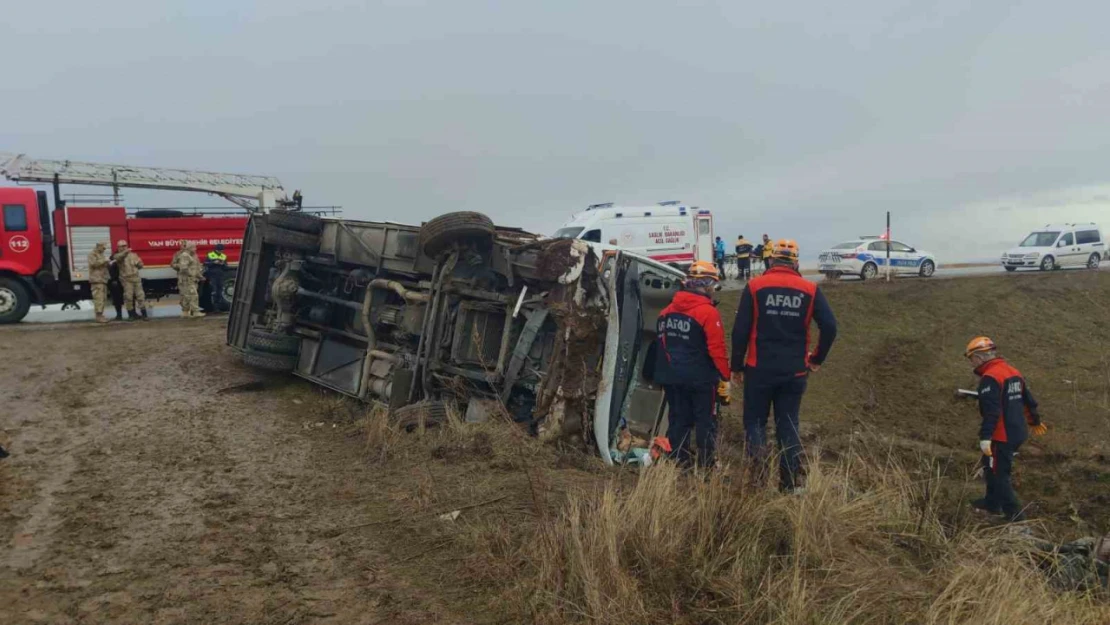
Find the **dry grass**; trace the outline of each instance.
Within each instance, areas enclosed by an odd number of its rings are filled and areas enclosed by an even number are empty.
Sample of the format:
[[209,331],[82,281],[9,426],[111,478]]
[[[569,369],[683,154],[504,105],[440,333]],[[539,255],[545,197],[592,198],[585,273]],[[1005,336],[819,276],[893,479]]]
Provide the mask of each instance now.
[[[953,489],[934,460],[921,454],[908,462],[876,434],[864,434],[833,462],[810,461],[808,493],[796,497],[751,487],[732,469],[709,475],[688,474],[666,463],[641,472],[565,468],[559,453],[502,423],[466,424],[457,420],[418,435],[396,434],[380,412],[367,426],[372,458],[387,448],[392,466],[407,465],[413,482],[406,503],[416,519],[406,529],[418,528],[423,541],[437,547],[417,573],[438,588],[464,589],[475,619],[483,622],[588,623],[766,623],[771,624],[920,623],[952,625],[965,623],[1032,624],[1056,623],[1102,625],[1110,622],[1110,604],[1101,596],[1053,591],[1028,542],[1003,528],[985,527],[968,512],[964,489]],[[477,503],[452,524],[436,521],[434,516],[458,501]]]
[[768,491],[751,491],[729,480],[729,475],[693,476],[666,465],[646,470],[630,489],[612,483],[598,492],[574,495],[556,520],[541,527],[529,549],[533,575],[517,587],[533,619],[545,623],[838,623],[994,623],[1003,624],[1086,623],[1102,625],[1110,621],[1110,606],[1085,595],[1054,593],[1026,550],[1016,547],[1012,534],[996,530],[976,530],[967,521],[952,525],[936,495],[934,480],[916,478],[892,460],[875,462],[854,454],[831,467],[813,463],[807,494],[783,497]]

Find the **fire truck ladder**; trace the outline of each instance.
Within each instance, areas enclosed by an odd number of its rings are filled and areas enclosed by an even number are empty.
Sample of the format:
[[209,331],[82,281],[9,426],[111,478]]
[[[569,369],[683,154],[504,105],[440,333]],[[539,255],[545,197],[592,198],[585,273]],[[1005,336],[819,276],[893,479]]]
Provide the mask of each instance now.
[[265,210],[288,202],[281,182],[274,177],[148,167],[141,167],[63,160],[32,159],[23,154],[0,153],[0,174],[15,182],[28,183],[50,183],[54,185],[55,201],[60,200],[59,184],[111,186],[118,204],[119,188],[137,188],[208,193],[222,197],[252,212]]

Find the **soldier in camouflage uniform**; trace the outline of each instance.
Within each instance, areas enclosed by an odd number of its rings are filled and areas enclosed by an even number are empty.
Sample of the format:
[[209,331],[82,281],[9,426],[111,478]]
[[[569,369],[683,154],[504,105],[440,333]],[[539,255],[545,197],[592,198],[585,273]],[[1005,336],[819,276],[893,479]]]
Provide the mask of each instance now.
[[88,257],[89,282],[94,306],[96,323],[107,323],[104,312],[107,296],[107,285],[109,278],[109,268],[111,261],[105,255],[108,246],[102,242],[98,242]]
[[180,245],[179,250],[176,251],[172,259],[170,266],[176,271],[179,258],[186,252],[188,242],[183,239],[179,241]]
[[137,254],[131,251],[125,239],[117,242],[117,251],[113,258],[120,269],[120,278],[124,288],[124,303],[128,310],[128,317],[131,322],[137,319],[148,320],[148,315],[145,305],[145,294],[139,272],[143,267],[142,261]]
[[197,256],[195,243],[188,243],[179,255],[177,255],[171,265],[177,272],[178,280],[178,289],[181,299],[182,317],[196,318],[206,316],[199,310],[198,281],[203,277],[203,268]]

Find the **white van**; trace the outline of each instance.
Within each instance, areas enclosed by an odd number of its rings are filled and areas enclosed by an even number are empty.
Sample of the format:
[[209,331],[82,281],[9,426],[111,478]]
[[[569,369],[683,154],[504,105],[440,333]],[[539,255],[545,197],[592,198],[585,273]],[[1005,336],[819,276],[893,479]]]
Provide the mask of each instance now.
[[687,206],[675,201],[668,201],[652,206],[616,206],[612,203],[596,204],[577,214],[553,235],[557,238],[579,239],[604,245],[612,245],[665,264],[684,269],[696,260],[713,261],[713,248],[714,238],[711,211]]
[[1043,271],[1047,271],[1064,267],[1085,267],[1097,269],[1101,261],[1107,258],[1106,242],[1098,226],[1093,223],[1078,224],[1048,225],[1029,234],[1018,247],[1008,250],[1002,257],[1002,264],[1007,271],[1014,271],[1019,268],[1037,268]]

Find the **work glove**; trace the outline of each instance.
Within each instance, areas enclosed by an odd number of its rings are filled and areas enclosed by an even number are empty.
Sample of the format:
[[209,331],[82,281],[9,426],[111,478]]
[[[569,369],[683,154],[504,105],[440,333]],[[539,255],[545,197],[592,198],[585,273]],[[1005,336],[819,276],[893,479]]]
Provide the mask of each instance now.
[[1048,429],[1046,424],[1044,422],[1031,426],[1030,431],[1036,436],[1042,436],[1046,434]]
[[731,384],[727,381],[721,381],[718,385],[717,391],[720,403],[723,405],[731,405]]
[[992,456],[991,444],[991,440],[979,440],[979,446],[981,450],[983,455],[988,456]]

